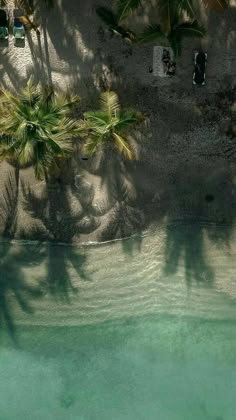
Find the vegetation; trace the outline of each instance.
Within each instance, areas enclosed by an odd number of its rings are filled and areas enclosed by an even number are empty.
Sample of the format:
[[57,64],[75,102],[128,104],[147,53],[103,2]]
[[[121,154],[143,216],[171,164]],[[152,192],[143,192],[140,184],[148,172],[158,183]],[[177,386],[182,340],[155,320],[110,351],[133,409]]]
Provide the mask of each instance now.
[[[206,31],[196,18],[195,7],[193,0],[158,0],[157,4],[159,19],[159,23],[149,25],[144,31],[144,32],[138,35],[136,34],[125,26],[125,19],[131,15],[135,10],[141,6],[141,1],[137,0],[121,0],[116,3],[116,12],[104,7],[98,7],[97,12],[100,17],[109,28],[112,33],[119,35],[123,38],[130,41],[143,43],[144,42],[149,42],[160,39],[167,39],[174,52],[175,56],[179,56],[181,53],[181,47],[183,38],[188,37],[203,37],[206,33]],[[205,8],[215,10],[224,10],[228,5],[228,0],[201,0]]]
[[127,158],[131,159],[135,157],[135,154],[131,144],[127,136],[127,132],[138,123],[143,120],[143,116],[139,113],[134,111],[129,111],[121,109],[117,94],[110,91],[108,91],[101,94],[100,103],[100,109],[97,111],[93,111],[84,113],[84,119],[81,123],[82,134],[86,141],[86,150],[89,154],[93,154],[99,145],[105,145],[111,142],[117,150]]
[[60,164],[61,158],[66,157],[72,152],[72,138],[78,136],[79,128],[77,122],[69,116],[71,108],[77,104],[79,100],[78,96],[67,97],[63,94],[56,93],[51,89],[41,89],[33,84],[30,80],[20,94],[16,96],[8,91],[4,90],[0,98],[0,109],[1,113],[0,128],[0,156],[12,159],[18,166],[33,165],[36,178],[40,179],[48,174],[47,173]]
[[112,34],[120,36],[126,40],[131,41],[135,41],[135,34],[131,30],[127,29],[124,23],[125,19],[128,17],[141,6],[141,0],[117,0],[116,3],[115,13],[110,9],[106,7],[98,7],[96,11],[98,15],[101,19],[108,27]]
[[98,15],[101,19],[108,27],[111,33],[119,36],[127,40],[132,41],[135,39],[135,33],[130,30],[125,28],[120,22],[118,15],[113,13],[111,10],[105,7],[98,7],[96,11]]
[[174,15],[171,19],[169,26],[169,30],[165,33],[160,25],[151,25],[146,28],[143,33],[139,35],[138,40],[139,43],[143,43],[165,38],[167,39],[174,53],[175,57],[181,56],[182,46],[182,42],[183,38],[190,37],[204,37],[206,33],[205,29],[197,22],[197,20],[183,22],[179,21],[178,15]]

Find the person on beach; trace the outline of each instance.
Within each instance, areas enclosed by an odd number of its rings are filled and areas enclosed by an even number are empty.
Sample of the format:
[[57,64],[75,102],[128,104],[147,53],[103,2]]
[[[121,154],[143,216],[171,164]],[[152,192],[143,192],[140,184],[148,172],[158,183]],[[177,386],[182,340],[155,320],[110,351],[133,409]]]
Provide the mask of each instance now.
[[171,76],[173,76],[175,74],[176,68],[176,63],[172,61],[170,61],[167,66],[167,74]]
[[168,70],[168,66],[170,61],[170,54],[168,50],[164,48],[163,51],[162,57],[162,61],[164,66],[164,70],[166,74]]

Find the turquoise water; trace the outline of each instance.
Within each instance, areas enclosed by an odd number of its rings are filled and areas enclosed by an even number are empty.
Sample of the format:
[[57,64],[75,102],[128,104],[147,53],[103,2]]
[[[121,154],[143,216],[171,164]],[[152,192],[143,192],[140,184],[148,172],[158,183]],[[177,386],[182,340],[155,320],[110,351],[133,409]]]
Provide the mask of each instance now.
[[125,241],[84,248],[20,242],[1,244],[1,297],[0,400],[0,420],[7,420],[54,420],[68,419],[91,420],[131,420],[136,419],[185,420],[235,420],[236,404],[235,396],[236,382],[236,328],[235,239],[233,234],[225,239],[222,227],[215,227],[212,237],[212,227],[204,226],[177,225]]

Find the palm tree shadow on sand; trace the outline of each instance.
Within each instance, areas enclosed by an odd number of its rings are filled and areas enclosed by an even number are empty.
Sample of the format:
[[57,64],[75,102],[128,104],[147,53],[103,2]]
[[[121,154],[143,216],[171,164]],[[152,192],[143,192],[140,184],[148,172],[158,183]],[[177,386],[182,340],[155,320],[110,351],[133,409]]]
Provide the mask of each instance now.
[[205,254],[204,243],[204,226],[198,223],[194,224],[187,223],[185,224],[172,224],[168,225],[166,230],[167,232],[164,273],[170,275],[174,274],[178,271],[179,265],[183,264],[185,275],[185,279],[188,287],[190,288],[194,282],[202,283],[208,286],[212,286],[214,281],[214,270],[207,261]]
[[[184,267],[185,277],[186,283],[188,287],[192,286],[194,282],[201,283],[206,286],[213,286],[215,277],[214,267],[209,263],[207,255],[207,246],[211,243],[216,247],[220,249],[230,249],[231,242],[235,224],[235,208],[236,204],[235,197],[235,188],[231,182],[231,178],[227,185],[223,179],[224,188],[219,188],[217,199],[213,201],[215,195],[207,194],[205,197],[206,205],[204,210],[203,204],[201,210],[202,221],[194,217],[195,213],[200,211],[198,207],[189,209],[191,217],[181,221],[170,218],[166,230],[165,259],[164,274],[168,275],[172,275],[178,272],[179,266]],[[213,215],[215,210],[216,216],[212,219],[208,219],[208,215],[206,209]],[[220,180],[218,180],[216,185],[220,186]]]
[[104,242],[117,239],[126,239],[121,241],[122,247],[125,254],[132,256],[135,251],[141,251],[142,243],[142,231],[145,226],[145,220],[142,207],[137,206],[134,197],[135,193],[135,189],[128,177],[129,173],[126,167],[126,160],[119,155],[113,148],[107,146],[100,155],[98,162],[95,161],[96,157],[91,157],[86,169],[93,174],[101,176],[101,184],[107,192],[106,202],[102,204],[102,208],[92,205],[90,209],[91,214],[97,215],[101,218],[109,214],[107,221],[98,234],[98,238],[99,242]]
[[[46,248],[46,254],[47,274],[45,280],[45,286],[51,295],[60,300],[70,303],[70,296],[78,292],[77,288],[73,286],[71,279],[70,270],[71,266],[74,269],[80,279],[87,281],[91,280],[86,273],[85,268],[86,258],[84,254],[79,252],[77,247],[71,246],[78,224],[81,219],[81,211],[73,215],[71,209],[66,191],[66,186],[59,182],[55,188],[55,184],[46,183],[45,188],[45,193],[42,197],[38,198],[30,188],[22,187],[22,191],[26,210],[30,213],[31,217],[38,219],[43,223],[44,229],[48,232]],[[36,237],[40,237],[43,232],[36,232]]]

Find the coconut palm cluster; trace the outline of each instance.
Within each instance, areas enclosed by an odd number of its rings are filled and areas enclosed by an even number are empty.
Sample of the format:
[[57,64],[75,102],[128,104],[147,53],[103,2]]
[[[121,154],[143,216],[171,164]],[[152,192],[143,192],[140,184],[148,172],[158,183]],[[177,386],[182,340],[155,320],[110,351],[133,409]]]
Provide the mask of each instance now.
[[132,159],[135,155],[127,135],[131,127],[142,121],[143,117],[140,113],[132,110],[125,110],[121,108],[117,93],[110,91],[101,93],[99,110],[84,113],[82,119],[74,116],[80,100],[79,96],[56,91],[51,87],[40,87],[34,84],[30,78],[26,87],[17,95],[7,90],[2,90],[0,98],[0,155],[2,159],[6,159],[18,168],[33,165],[36,179],[47,178],[48,174],[60,168],[63,159],[68,159],[72,154],[77,142],[81,144],[88,155],[95,153],[98,147],[113,144],[115,148],[127,158]]

